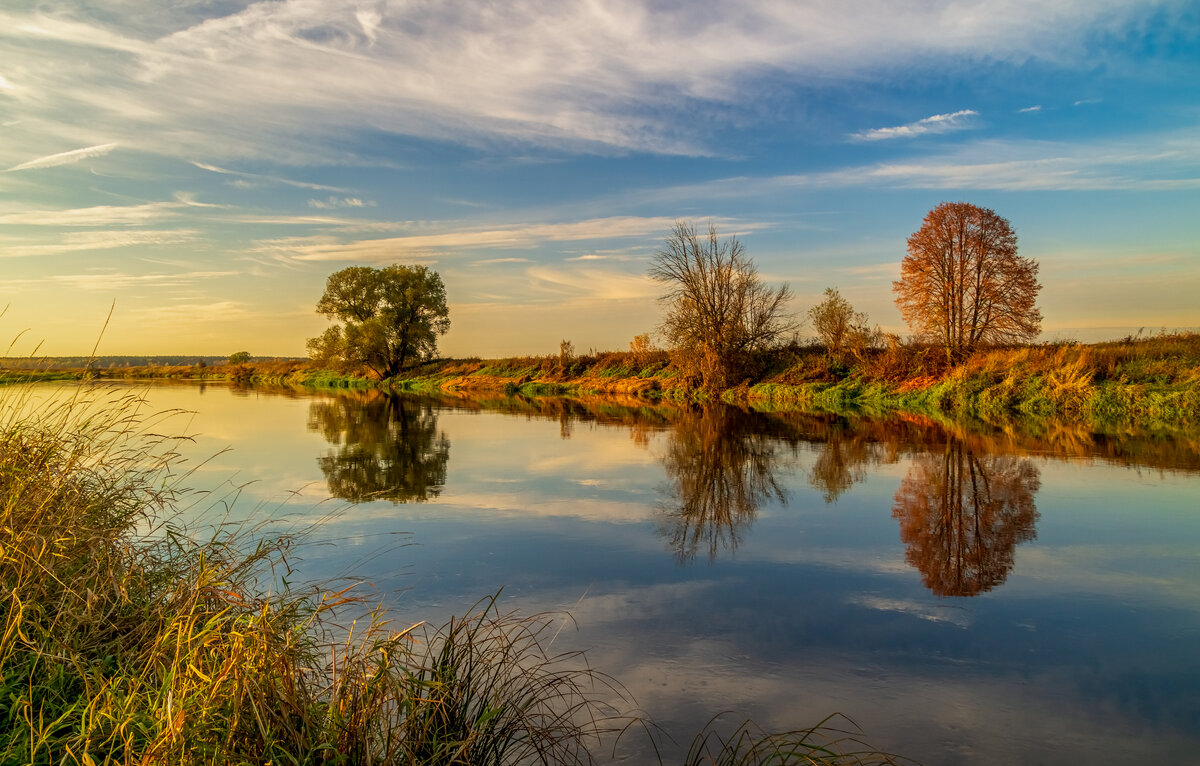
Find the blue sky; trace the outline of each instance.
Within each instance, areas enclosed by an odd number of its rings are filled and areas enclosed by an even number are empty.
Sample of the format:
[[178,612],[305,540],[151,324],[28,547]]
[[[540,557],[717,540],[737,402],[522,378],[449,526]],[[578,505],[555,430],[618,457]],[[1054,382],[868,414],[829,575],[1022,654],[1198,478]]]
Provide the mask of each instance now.
[[441,272],[450,299],[452,328],[441,344],[444,354],[492,356],[554,352],[565,337],[579,349],[618,349],[659,322],[658,287],[644,276],[650,259],[677,219],[739,235],[764,278],[791,283],[800,316],[832,285],[887,331],[906,332],[890,293],[908,237],[938,202],[960,199],[991,208],[1012,222],[1023,254],[1040,262],[1045,337],[1096,340],[1138,331],[1200,326],[1200,9],[1195,0],[1089,0],[652,2],[632,0],[475,2],[288,0],[249,3],[236,0],[67,2],[10,0],[0,12],[0,305],[0,336],[19,337],[10,353],[81,354],[91,350],[115,301],[99,353],[297,354],[327,323],[312,311],[329,273],[346,266],[424,263]]

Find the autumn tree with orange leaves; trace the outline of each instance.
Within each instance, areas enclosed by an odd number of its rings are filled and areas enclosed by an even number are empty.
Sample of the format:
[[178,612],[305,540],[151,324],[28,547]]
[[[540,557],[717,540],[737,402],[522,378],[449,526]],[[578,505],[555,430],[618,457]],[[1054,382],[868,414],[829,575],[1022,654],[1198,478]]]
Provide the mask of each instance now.
[[1017,254],[1017,238],[1008,221],[991,210],[963,202],[944,202],[926,214],[922,227],[907,240],[908,253],[901,263],[901,280],[892,283],[898,308],[911,329],[935,337],[951,361],[959,360],[979,346],[1032,340],[1040,332],[1041,314],[1034,304],[1041,286],[1037,280],[1038,263]]

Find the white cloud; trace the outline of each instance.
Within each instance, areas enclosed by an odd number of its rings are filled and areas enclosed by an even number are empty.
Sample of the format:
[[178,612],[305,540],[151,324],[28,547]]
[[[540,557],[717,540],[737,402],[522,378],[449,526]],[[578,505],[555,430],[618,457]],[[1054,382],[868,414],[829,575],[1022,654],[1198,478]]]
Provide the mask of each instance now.
[[546,242],[554,242],[664,235],[675,222],[672,218],[627,216],[594,219],[572,222],[486,228],[468,228],[438,233],[349,241],[343,241],[329,235],[264,241],[257,244],[257,251],[286,255],[299,260],[322,261],[356,260],[363,261],[391,261],[399,257],[428,256],[434,252],[453,249],[530,247]]
[[[1200,188],[1200,144],[1192,140],[1138,146],[1134,144],[1079,146],[1033,142],[982,142],[949,154],[900,163],[887,163],[821,175],[812,179],[820,183],[849,186],[865,185],[936,189],[981,189],[1019,191],[1038,190],[1151,190]],[[980,157],[994,158],[980,163]],[[1148,152],[1143,146],[1154,146]]]
[[910,161],[858,166],[830,172],[759,177],[732,177],[699,184],[648,190],[639,195],[625,194],[624,199],[678,204],[680,200],[703,201],[771,196],[789,188],[908,188],[958,190],[1155,190],[1200,188],[1200,141],[1193,130],[1179,132],[1135,135],[1125,140],[1085,144],[1039,141],[972,141],[948,151],[913,157]]
[[106,155],[118,146],[116,143],[107,143],[58,153],[26,161],[8,168],[8,172],[15,171],[49,168],[73,163]]
[[662,286],[643,274],[633,274],[595,269],[563,269],[548,267],[532,267],[525,272],[534,289],[581,298],[605,300],[651,299],[661,294]]
[[32,257],[121,248],[185,243],[196,238],[199,232],[192,230],[149,230],[117,231],[104,230],[84,232],[69,232],[63,235],[59,241],[48,243],[17,242],[0,240],[0,257]]
[[165,273],[135,274],[106,272],[66,275],[57,275],[50,277],[52,281],[79,289],[106,292],[140,286],[167,287],[190,286],[196,281],[238,275],[236,271],[193,271],[170,274]]
[[973,110],[961,110],[951,113],[934,115],[906,125],[872,129],[853,134],[852,138],[864,141],[873,141],[900,138],[911,138],[931,134],[938,134],[970,128],[979,113]]
[[346,197],[340,198],[332,196],[325,200],[310,199],[307,203],[309,207],[320,209],[355,208],[374,207],[376,203],[369,201],[365,201],[359,198],[353,197]]
[[910,615],[922,620],[953,624],[961,628],[968,628],[971,623],[970,614],[966,610],[948,603],[928,603],[919,601],[864,595],[850,597],[849,602],[873,610],[897,612]]
[[641,259],[627,251],[610,251],[592,252],[577,256],[565,258],[564,260],[568,262],[603,261],[613,261],[622,262],[639,260]]
[[992,0],[906,0],[874,2],[850,14],[838,0],[781,3],[771,0],[669,6],[629,0],[598,3],[516,0],[498,5],[477,0],[449,5],[426,0],[384,5],[355,0],[252,2],[225,16],[199,19],[199,4],[168,4],[149,14],[136,2],[106,8],[103,16],[81,0],[63,0],[52,17],[38,11],[0,11],[0,38],[13,42],[4,63],[22,74],[20,106],[31,134],[53,139],[90,134],[96,137],[137,134],[140,148],[176,156],[268,157],[293,162],[356,160],[346,132],[366,130],[484,143],[495,137],[578,148],[611,147],[669,153],[708,153],[702,121],[675,119],[703,108],[718,119],[733,118],[763,95],[755,86],[760,77],[802,88],[807,82],[940,66],[961,58],[1021,62],[1041,58],[1084,62],[1090,40],[1158,10],[1180,14],[1187,3],[1154,3],[1152,11],[1144,0],[1006,0],[999,9]]
[[257,225],[312,226],[335,227],[340,230],[348,230],[370,229],[372,224],[368,222],[359,222],[351,219],[317,215],[276,215],[254,214],[240,214],[228,217],[229,222]]
[[[293,180],[276,176],[265,175],[229,169],[202,162],[192,161],[191,164],[201,169],[218,174],[227,175],[307,189],[340,192],[347,192],[343,188]],[[242,184],[240,188],[250,188],[241,181],[234,181],[235,184]]]
[[1024,108],[1019,109],[1017,113],[1033,113],[1041,111],[1044,108],[1040,105],[1034,105]]
[[498,264],[521,263],[528,263],[530,259],[517,257],[512,257],[510,258],[500,258],[477,260],[473,262],[476,265],[491,265]]
[[84,208],[52,210],[28,210],[0,215],[0,224],[35,226],[77,226],[81,227],[123,225],[141,225],[157,221],[176,215],[178,208],[185,207],[188,203],[173,203],[159,202],[139,205],[121,206],[99,206]]

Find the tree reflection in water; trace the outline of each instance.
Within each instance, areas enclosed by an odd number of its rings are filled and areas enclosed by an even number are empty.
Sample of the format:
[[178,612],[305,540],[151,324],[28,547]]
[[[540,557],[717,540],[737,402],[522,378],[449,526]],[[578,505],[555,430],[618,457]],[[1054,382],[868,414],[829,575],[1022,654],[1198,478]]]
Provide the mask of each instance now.
[[320,432],[333,448],[318,460],[332,495],[356,503],[383,499],[397,503],[426,501],[439,495],[445,483],[450,442],[437,426],[437,414],[433,403],[409,396],[394,396],[373,392],[359,397],[343,396],[311,402],[307,428]]
[[700,550],[706,550],[711,561],[721,550],[734,551],[740,543],[742,532],[754,521],[760,504],[772,498],[786,503],[786,493],[775,477],[781,448],[792,431],[779,421],[725,406],[711,405],[687,413],[678,421],[669,436],[663,462],[667,478],[666,497],[660,504],[663,520],[661,530],[680,562],[692,561]]
[[1013,567],[1016,544],[1035,539],[1038,514],[1033,497],[1040,485],[1040,471],[1030,459],[1006,455],[977,455],[960,440],[950,437],[941,455],[932,452],[917,454],[895,497],[892,516],[899,521],[901,538],[907,547],[906,560],[921,572],[924,584],[938,596],[973,596],[1001,584]]
[[881,454],[881,444],[876,440],[879,435],[838,416],[827,421],[812,417],[809,428],[822,439],[822,446],[809,471],[809,481],[812,486],[822,492],[826,503],[836,503],[839,496],[856,484],[866,480],[869,466],[876,465],[886,459],[894,460],[896,456]]

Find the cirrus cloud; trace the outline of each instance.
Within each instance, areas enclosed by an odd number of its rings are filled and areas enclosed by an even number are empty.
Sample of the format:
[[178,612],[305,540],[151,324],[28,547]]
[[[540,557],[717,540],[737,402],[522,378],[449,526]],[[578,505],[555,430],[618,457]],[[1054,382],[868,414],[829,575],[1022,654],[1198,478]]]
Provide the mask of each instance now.
[[902,138],[913,138],[925,135],[945,133],[969,128],[974,126],[978,111],[968,109],[944,114],[938,114],[904,125],[866,130],[853,134],[852,138],[863,141],[875,141]]
[[23,162],[9,168],[7,172],[48,168],[69,164],[106,155],[119,145],[115,143],[109,143],[71,150],[37,158]]
[[[345,140],[349,132],[372,131],[491,146],[498,140],[599,152],[614,150],[699,155],[717,153],[705,126],[735,123],[766,92],[804,89],[812,84],[941,65],[967,57],[1012,62],[1040,59],[1064,63],[1087,62],[1090,42],[1149,14],[1145,0],[1007,0],[1001,13],[990,0],[897,0],[851,14],[836,0],[686,4],[618,0],[608,3],[561,3],[554,0],[515,0],[499,5],[477,0],[450,5],[430,0],[388,5],[360,0],[250,2],[222,15],[211,15],[218,5],[181,4],[148,14],[135,3],[98,12],[82,0],[61,0],[52,15],[41,11],[0,11],[0,43],[6,64],[21,75],[18,110],[28,135],[50,140],[137,134],[140,148],[173,156],[266,157],[299,165],[322,161],[362,162],[361,150]],[[862,131],[865,141],[942,130],[964,115],[952,112],[905,125]],[[1187,3],[1165,1],[1152,4],[1170,16]],[[701,109],[710,120],[688,119]]]

